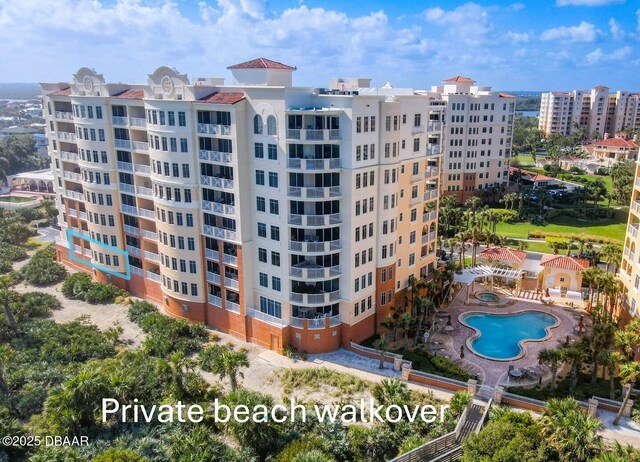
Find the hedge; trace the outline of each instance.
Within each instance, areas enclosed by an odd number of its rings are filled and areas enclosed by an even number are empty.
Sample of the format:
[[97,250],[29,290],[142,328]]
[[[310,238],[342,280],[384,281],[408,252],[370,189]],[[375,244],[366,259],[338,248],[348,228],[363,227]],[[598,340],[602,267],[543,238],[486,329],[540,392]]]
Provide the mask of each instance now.
[[30,284],[38,286],[44,286],[54,284],[63,280],[67,273],[63,265],[56,261],[56,254],[54,246],[52,244],[36,252],[28,263],[22,267],[21,272],[22,277]]
[[117,298],[127,296],[127,292],[113,285],[93,282],[90,276],[85,273],[75,273],[68,277],[63,284],[61,289],[64,296],[70,299],[76,299],[83,300],[88,303],[93,304],[114,303]]
[[571,239],[575,240],[580,239],[586,242],[605,244],[621,244],[618,240],[611,238],[583,233],[567,233],[546,231],[538,229],[539,230],[533,230],[528,232],[528,238],[540,238],[553,237]]

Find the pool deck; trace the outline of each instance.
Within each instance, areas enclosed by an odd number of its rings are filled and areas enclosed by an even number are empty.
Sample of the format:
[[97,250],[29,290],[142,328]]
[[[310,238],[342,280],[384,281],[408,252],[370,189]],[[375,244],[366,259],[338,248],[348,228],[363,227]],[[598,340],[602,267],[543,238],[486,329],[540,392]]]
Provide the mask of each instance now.
[[[480,305],[478,300],[471,299],[471,303],[466,303],[466,290],[460,290],[448,307],[436,314],[436,321],[441,328],[432,340],[438,343],[436,354],[447,357],[480,377],[486,386],[493,387],[500,385],[522,386],[535,384],[530,380],[524,379],[519,380],[509,379],[507,372],[510,365],[517,369],[528,368],[540,369],[537,358],[539,351],[546,348],[554,348],[565,342],[568,335],[572,339],[576,339],[577,335],[573,330],[578,325],[580,317],[585,313],[581,309],[552,304],[546,305],[536,300],[508,296],[517,303],[510,306],[502,306]],[[475,334],[474,330],[461,324],[458,320],[458,315],[471,311],[478,311],[489,313],[509,314],[528,310],[535,310],[547,313],[557,318],[559,322],[558,326],[551,329],[551,336],[548,340],[527,342],[523,346],[526,352],[522,358],[511,361],[502,361],[490,360],[477,355],[467,348],[466,339]],[[448,333],[443,329],[447,322],[449,313],[451,317],[452,331]],[[591,329],[591,321],[588,315],[583,317],[586,328]],[[460,359],[460,348],[464,345],[464,359]],[[547,381],[550,374],[545,373],[542,381]],[[489,288],[483,288],[478,291],[483,291]],[[547,372],[545,367],[541,372]]]

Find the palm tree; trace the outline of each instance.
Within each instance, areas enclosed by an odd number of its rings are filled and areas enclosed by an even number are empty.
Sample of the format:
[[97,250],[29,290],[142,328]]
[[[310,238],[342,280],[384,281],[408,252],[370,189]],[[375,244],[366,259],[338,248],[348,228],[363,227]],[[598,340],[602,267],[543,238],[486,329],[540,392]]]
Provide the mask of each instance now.
[[578,378],[578,370],[580,365],[583,358],[583,350],[576,345],[569,345],[571,346],[566,346],[560,349],[561,359],[571,365],[570,376],[570,383],[569,388],[571,392],[577,384]]
[[410,313],[405,312],[401,317],[401,321],[403,329],[403,347],[406,352],[408,349],[408,339],[409,331],[413,323],[414,319]]
[[619,425],[623,412],[630,398],[633,387],[640,376],[640,361],[631,361],[620,365],[619,374],[623,385],[628,385],[627,393],[625,395],[621,406],[613,422],[614,425]]
[[373,387],[372,392],[372,396],[377,400],[379,404],[386,405],[396,404],[401,406],[409,402],[411,393],[406,383],[394,378],[389,379],[384,379]]
[[5,289],[0,290],[0,303],[3,307],[6,320],[10,330],[15,333],[17,330],[17,322],[15,317],[11,306],[15,301],[16,297],[16,293]]
[[200,353],[200,363],[203,370],[212,372],[218,375],[223,379],[228,377],[233,392],[238,388],[238,375],[243,379],[244,376],[240,369],[249,367],[249,362],[247,352],[243,350],[235,351],[231,347],[227,346],[214,345],[206,348]]
[[621,259],[622,255],[622,251],[619,245],[612,244],[604,244],[600,250],[600,258],[605,261],[606,265],[606,271],[608,272],[611,265],[614,265],[614,272],[617,272],[617,268]]
[[559,461],[566,461],[585,462],[590,461],[603,451],[603,437],[597,433],[603,428],[601,422],[582,410],[572,398],[550,399],[540,421],[542,433],[553,450],[558,453]]
[[391,333],[394,328],[394,322],[391,316],[387,316],[381,323],[380,325],[386,330],[387,344],[389,340],[390,339]]
[[321,451],[316,449],[310,450],[298,453],[291,460],[291,462],[335,462],[335,459],[327,455]]
[[456,235],[456,239],[459,246],[459,255],[460,267],[463,268],[465,267],[465,254],[467,238],[466,237],[466,233],[461,232]]
[[600,352],[598,357],[598,361],[603,365],[603,371],[607,372],[609,376],[610,386],[610,398],[612,401],[615,397],[615,374],[617,367],[625,358],[622,354],[616,351],[609,350]]
[[388,350],[389,344],[386,336],[382,336],[378,344],[378,349],[380,352],[380,358],[379,369],[384,369],[385,355],[386,351]]
[[593,327],[593,332],[588,338],[592,360],[592,372],[591,383],[596,383],[597,379],[598,365],[601,351],[607,348],[611,345],[616,330],[616,326],[608,321],[603,323],[596,323]]
[[552,349],[544,349],[539,352],[538,357],[539,361],[543,362],[548,364],[550,368],[552,376],[551,381],[551,390],[555,390],[556,386],[557,375],[559,363],[563,360],[558,350]]
[[523,240],[519,240],[518,243],[518,249],[521,251],[523,251],[527,249],[528,247],[528,242],[527,242]]

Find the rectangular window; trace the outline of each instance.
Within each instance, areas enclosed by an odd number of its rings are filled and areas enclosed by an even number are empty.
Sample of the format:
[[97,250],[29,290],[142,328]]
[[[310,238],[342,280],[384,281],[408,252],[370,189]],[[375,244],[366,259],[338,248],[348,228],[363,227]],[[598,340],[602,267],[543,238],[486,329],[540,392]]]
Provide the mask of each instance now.
[[187,153],[188,151],[188,143],[187,138],[180,138],[181,150],[182,153]]
[[178,113],[179,126],[186,126],[186,113],[181,111]]
[[272,276],[272,289],[276,291],[281,291],[281,281],[279,277]]
[[265,212],[266,210],[266,202],[264,197],[262,197],[258,196],[257,198],[256,196],[256,203],[257,211],[261,212]]
[[279,201],[275,199],[270,199],[270,213],[275,215],[279,215]]
[[264,238],[266,238],[266,225],[267,224],[258,222],[257,224],[257,228],[258,236]]
[[271,239],[277,241],[281,240],[280,239],[280,234],[279,227],[275,226],[271,226],[270,229],[271,235]]
[[262,170],[256,170],[256,184],[264,186],[265,182],[264,175],[264,171]]
[[260,286],[264,287],[268,287],[268,275],[264,273],[260,272],[259,275],[259,282]]
[[191,237],[189,237],[188,239],[187,237],[188,243],[188,250],[193,251],[195,250],[195,239]]
[[278,173],[276,172],[269,172],[269,186],[275,188],[279,187],[278,186]]
[[275,266],[280,266],[280,253],[278,252],[273,252],[272,250],[271,255],[271,264]]
[[263,144],[261,143],[255,143],[254,148],[255,158],[263,159],[264,157],[264,151]]
[[277,160],[278,158],[277,149],[277,145],[273,144],[269,144],[268,147],[268,159],[271,160]]

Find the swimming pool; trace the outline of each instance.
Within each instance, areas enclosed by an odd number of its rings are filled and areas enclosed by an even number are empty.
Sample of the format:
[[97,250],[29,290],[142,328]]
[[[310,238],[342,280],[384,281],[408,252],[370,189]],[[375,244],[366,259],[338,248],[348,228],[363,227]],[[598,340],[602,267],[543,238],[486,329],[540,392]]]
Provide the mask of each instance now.
[[460,316],[461,323],[475,330],[475,334],[467,340],[467,346],[475,353],[482,357],[500,361],[505,361],[518,359],[526,354],[523,344],[528,341],[541,341],[547,339],[550,335],[550,328],[555,327],[560,323],[555,316],[539,311],[532,310],[509,314],[496,314],[477,312],[469,312]]

